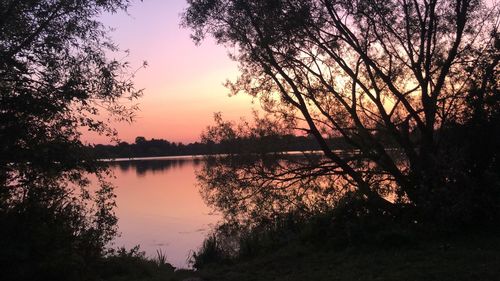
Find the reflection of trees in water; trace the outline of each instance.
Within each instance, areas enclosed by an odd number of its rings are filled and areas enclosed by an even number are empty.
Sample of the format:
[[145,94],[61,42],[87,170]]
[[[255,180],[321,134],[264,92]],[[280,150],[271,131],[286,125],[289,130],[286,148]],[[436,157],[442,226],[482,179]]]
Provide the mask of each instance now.
[[138,176],[145,176],[149,172],[156,173],[160,172],[161,173],[166,172],[171,169],[181,168],[187,164],[197,166],[199,166],[201,159],[195,159],[190,158],[188,159],[166,159],[144,160],[138,160],[122,161],[114,162],[110,163],[110,167],[117,167],[123,172],[128,172],[131,170],[135,170]]
[[[310,154],[291,155],[283,153],[275,153],[262,155],[243,155],[227,157],[208,157],[198,171],[197,176],[202,195],[207,204],[215,208],[224,215],[226,222],[235,222],[248,225],[271,219],[286,213],[296,213],[304,215],[310,215],[328,211],[337,205],[350,193],[355,191],[354,186],[336,164],[322,155]],[[350,157],[359,170],[366,170],[366,180],[378,187],[378,192],[393,201],[399,200],[396,194],[392,178],[379,170],[371,163],[358,160],[358,153],[344,152],[346,158]]]

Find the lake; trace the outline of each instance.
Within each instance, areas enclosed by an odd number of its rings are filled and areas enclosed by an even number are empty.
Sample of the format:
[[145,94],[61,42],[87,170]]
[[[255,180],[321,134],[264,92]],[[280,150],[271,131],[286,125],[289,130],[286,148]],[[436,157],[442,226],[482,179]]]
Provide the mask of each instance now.
[[198,249],[207,235],[220,218],[219,214],[214,214],[211,209],[205,204],[198,190],[195,172],[202,163],[200,158],[190,157],[162,157],[137,159],[133,161],[123,159],[115,162],[110,162],[110,166],[116,178],[110,180],[116,185],[117,205],[116,213],[119,219],[118,224],[121,235],[114,242],[114,247],[124,246],[128,249],[136,245],[140,245],[142,251],[145,251],[148,257],[156,257],[156,251],[161,249],[167,256],[167,260],[176,267],[181,268],[188,267],[187,259],[192,251]]

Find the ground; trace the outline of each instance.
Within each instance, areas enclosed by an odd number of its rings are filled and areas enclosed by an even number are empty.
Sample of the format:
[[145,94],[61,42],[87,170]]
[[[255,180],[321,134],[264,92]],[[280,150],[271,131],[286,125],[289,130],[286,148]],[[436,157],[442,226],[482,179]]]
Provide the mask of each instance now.
[[479,281],[489,281],[500,280],[500,236],[495,233],[464,234],[454,238],[442,238],[431,241],[419,241],[411,245],[400,245],[396,247],[384,245],[365,245],[351,246],[341,249],[327,246],[323,247],[300,245],[289,245],[272,253],[224,265],[213,264],[197,272],[191,272],[183,271],[167,277],[153,280],[178,280],[233,281],[268,280],[281,281],[310,280],[369,281],[373,280],[396,281],[415,281],[419,280],[460,281],[470,280]]

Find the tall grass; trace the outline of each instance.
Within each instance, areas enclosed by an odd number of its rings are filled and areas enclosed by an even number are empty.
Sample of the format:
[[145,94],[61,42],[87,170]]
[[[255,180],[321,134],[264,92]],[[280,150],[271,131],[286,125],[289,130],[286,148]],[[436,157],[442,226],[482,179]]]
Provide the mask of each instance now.
[[122,247],[116,250],[112,250],[109,254],[100,261],[97,272],[101,280],[139,280],[151,278],[158,276],[173,276],[175,269],[167,260],[167,255],[161,249],[157,250],[155,259],[146,257],[145,252],[141,251],[139,246],[136,246],[128,250]]
[[230,259],[230,255],[228,253],[228,248],[224,249],[219,241],[220,237],[219,238],[216,234],[212,234],[205,239],[201,247],[197,252],[193,252],[190,261],[189,261],[192,266],[197,269],[201,269],[206,265],[212,263],[222,263],[226,262]]

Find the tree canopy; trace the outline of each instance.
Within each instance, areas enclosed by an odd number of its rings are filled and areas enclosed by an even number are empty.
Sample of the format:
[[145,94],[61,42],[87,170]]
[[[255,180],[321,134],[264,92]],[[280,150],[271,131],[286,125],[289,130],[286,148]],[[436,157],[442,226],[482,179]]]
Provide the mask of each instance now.
[[[479,213],[487,217],[500,208],[493,198],[498,198],[498,134],[490,134],[499,130],[499,67],[500,37],[498,31],[500,20],[498,2],[475,0],[392,0],[388,1],[296,0],[249,1],[241,0],[191,0],[183,16],[183,24],[192,29],[194,41],[199,42],[207,35],[214,37],[218,43],[235,51],[230,55],[239,63],[241,74],[238,80],[227,84],[233,93],[243,92],[259,98],[263,107],[276,125],[273,130],[286,132],[303,130],[314,136],[324,154],[324,159],[295,164],[288,167],[274,166],[255,169],[248,166],[216,171],[209,169],[202,175],[213,203],[226,210],[245,210],[250,213],[265,206],[272,210],[281,204],[263,204],[263,198],[294,198],[292,206],[297,204],[297,198],[314,190],[311,178],[323,176],[330,180],[312,198],[333,189],[338,195],[331,205],[353,192],[389,212],[408,206],[417,213],[413,218],[428,219],[439,215],[465,218],[478,205],[490,211]],[[351,153],[332,149],[325,140],[340,136],[350,145]],[[221,127],[216,135],[226,137],[228,129],[238,133],[234,126]],[[282,196],[294,183],[300,191],[293,196]],[[250,198],[257,198],[253,204],[237,205]],[[233,185],[218,192],[216,184]]]
[[[126,9],[129,4],[128,0],[74,0],[52,1],[8,0],[0,2],[0,223],[1,270],[4,277],[13,280],[78,280],[85,277],[81,274],[93,259],[102,255],[105,245],[116,235],[116,218],[113,211],[114,197],[112,186],[105,182],[103,174],[106,170],[86,149],[81,140],[82,131],[87,130],[113,137],[115,133],[98,114],[105,112],[121,120],[130,120],[135,108],[132,101],[142,93],[134,88],[128,64],[121,59],[109,59],[119,49],[108,39],[106,27],[97,19],[101,14]],[[89,190],[88,173],[97,175],[102,187],[96,190]]]

